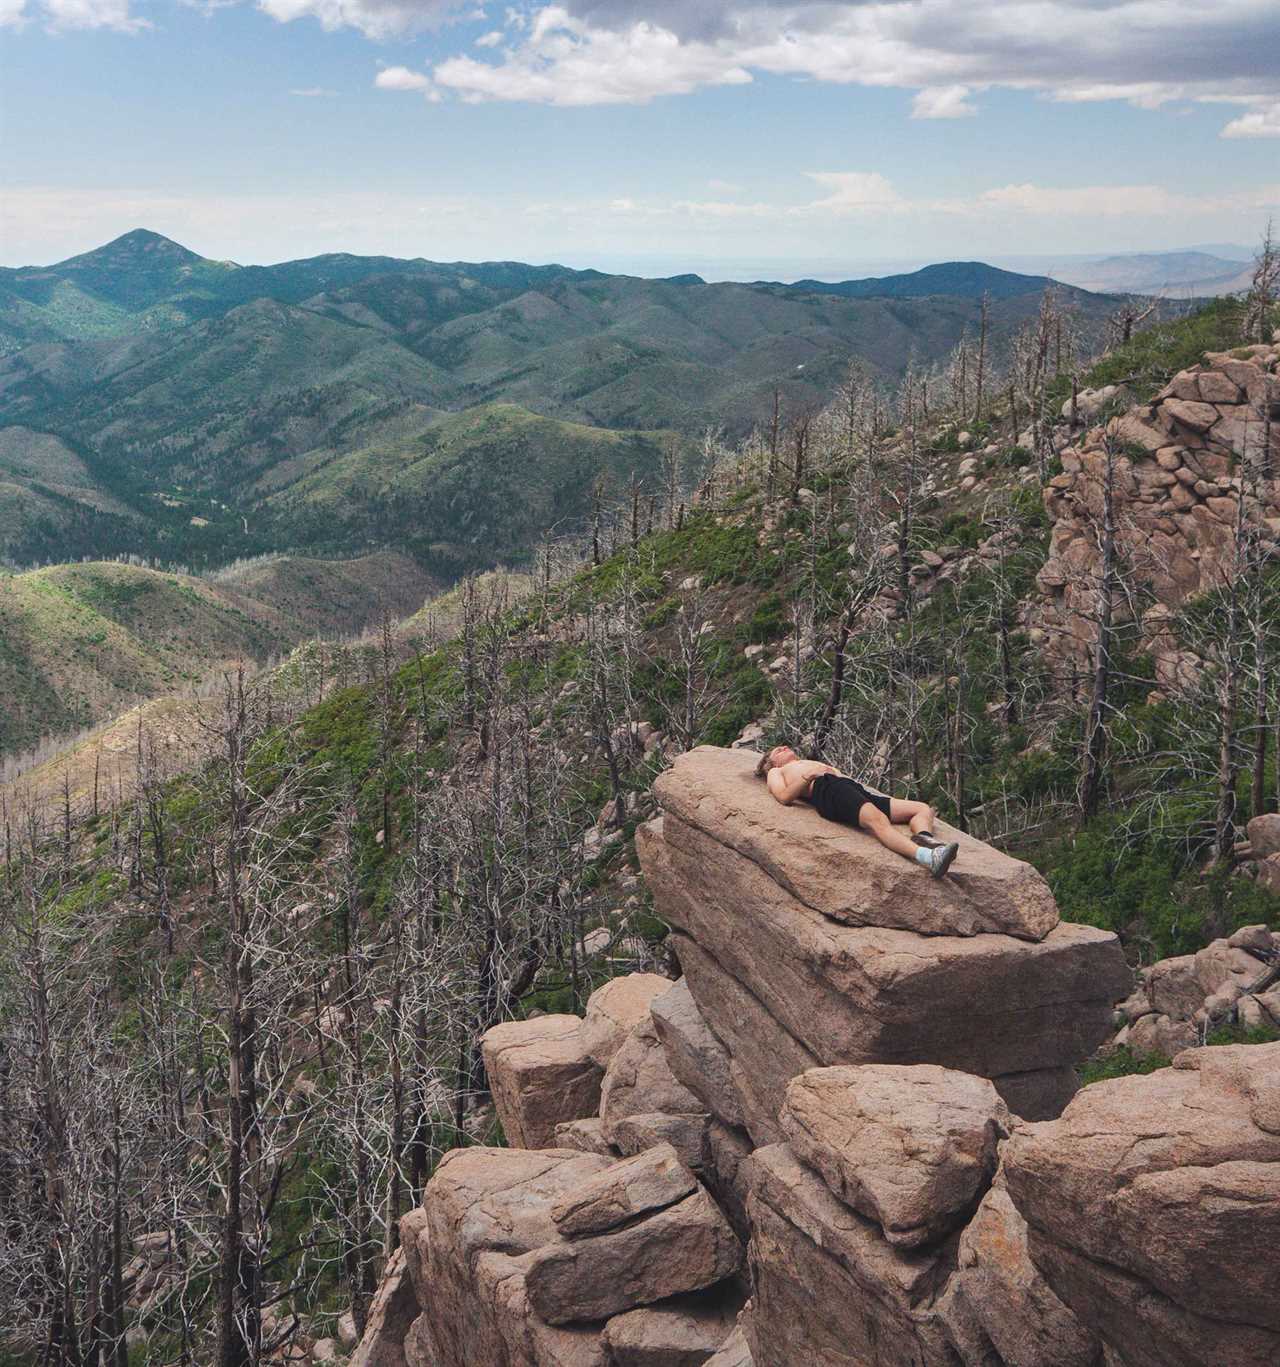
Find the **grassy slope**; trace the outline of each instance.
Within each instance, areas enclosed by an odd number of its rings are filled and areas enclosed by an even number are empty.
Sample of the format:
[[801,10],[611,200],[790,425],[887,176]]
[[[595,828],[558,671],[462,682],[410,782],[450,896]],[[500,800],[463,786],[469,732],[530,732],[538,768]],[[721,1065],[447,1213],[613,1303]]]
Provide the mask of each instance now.
[[114,562],[67,565],[0,577],[0,693],[8,702],[0,716],[0,755],[20,751],[47,735],[70,732],[113,716],[139,701],[197,684],[213,670],[240,658],[260,661],[311,635],[353,632],[376,618],[383,604],[398,615],[418,606],[432,587],[429,579],[406,557],[383,555],[337,564],[287,557],[230,571],[218,583]]

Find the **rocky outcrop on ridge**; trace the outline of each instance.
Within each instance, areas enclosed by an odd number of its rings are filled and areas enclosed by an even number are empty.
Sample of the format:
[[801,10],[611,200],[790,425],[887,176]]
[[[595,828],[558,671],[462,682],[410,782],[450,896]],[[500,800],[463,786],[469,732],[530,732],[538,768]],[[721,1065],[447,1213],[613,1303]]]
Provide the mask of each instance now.
[[1264,924],[1244,927],[1195,953],[1164,959],[1138,971],[1137,988],[1116,1010],[1121,1025],[1110,1044],[1124,1046],[1139,1054],[1158,1054],[1169,1058],[1202,1042],[1206,1034],[1218,1025],[1236,1021],[1248,1028],[1280,1026],[1280,932],[1270,932]]
[[[1280,1272],[1272,1255],[1280,1230],[1280,1045],[1190,1050],[1164,1071],[1092,1086],[1071,1100],[1077,1063],[1099,1042],[1131,980],[1112,935],[1059,923],[1026,866],[979,847],[989,903],[1007,924],[1024,894],[1037,909],[1039,938],[977,928],[962,884],[938,883],[857,832],[832,832],[820,856],[804,849],[820,818],[800,808],[778,821],[749,754],[703,749],[681,758],[656,787],[664,816],[644,830],[640,849],[659,912],[670,921],[683,976],[675,983],[651,974],[612,981],[591,997],[584,1017],[545,1017],[501,1026],[484,1041],[499,1117],[527,1147],[458,1149],[442,1160],[419,1207],[401,1220],[402,1273],[393,1259],[360,1354],[390,1367],[823,1367],[1259,1367],[1280,1355]],[[873,907],[895,881],[905,899],[919,889],[931,924],[966,924],[963,934],[844,923],[849,908]],[[1265,947],[1257,927],[1205,950],[1194,992],[1219,995]],[[1149,973],[1141,989],[1167,1005],[1192,1001],[1184,976]],[[818,867],[839,871],[831,840],[857,850],[842,885],[822,891]]]
[[1061,452],[1063,473],[1051,479],[1043,495],[1053,526],[1049,557],[1037,578],[1046,599],[1037,623],[1046,632],[1046,648],[1066,665],[1086,666],[1096,634],[1096,599],[1102,559],[1097,529],[1101,523],[1107,439],[1116,451],[1113,474],[1114,505],[1119,551],[1135,581],[1148,585],[1156,600],[1141,623],[1160,687],[1172,688],[1200,669],[1200,660],[1180,649],[1166,626],[1171,612],[1194,594],[1225,586],[1234,574],[1236,528],[1243,496],[1246,520],[1256,531],[1267,554],[1280,557],[1280,423],[1270,415],[1280,396],[1280,345],[1254,345],[1228,353],[1207,353],[1204,363],[1179,373],[1151,402],[1089,429],[1080,442]]
[[[666,920],[693,999],[725,1048],[747,1128],[758,1144],[780,1140],[777,1119],[790,1078],[815,1066],[848,1063],[933,1063],[991,1078],[1013,1112],[1038,1119],[1058,1112],[1074,1088],[1073,1065],[1088,1056],[1109,1032],[1114,1000],[1127,994],[1132,980],[1113,934],[1060,922],[1048,888],[1032,868],[956,832],[962,848],[949,878],[937,881],[858,831],[823,822],[806,804],[783,808],[754,774],[754,752],[701,747],[682,756],[654,784],[663,815],[636,833],[642,868]],[[950,934],[904,929],[906,921],[953,928]],[[1019,936],[981,929],[981,925],[1019,925]],[[879,915],[892,925],[866,924]]]

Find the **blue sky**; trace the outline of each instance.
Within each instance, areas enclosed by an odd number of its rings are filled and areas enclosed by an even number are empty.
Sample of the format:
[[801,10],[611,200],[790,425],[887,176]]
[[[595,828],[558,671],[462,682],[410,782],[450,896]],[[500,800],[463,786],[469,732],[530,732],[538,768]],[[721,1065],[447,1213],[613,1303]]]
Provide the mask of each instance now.
[[0,262],[51,262],[140,225],[166,233],[209,256],[261,262],[339,250],[449,259],[512,258],[656,273],[694,268],[707,276],[833,274],[940,259],[1168,249],[1203,241],[1253,242],[1280,197],[1280,4],[1270,0],[899,0],[862,4],[649,0],[570,0],[561,6],[452,4],[449,0],[286,0],[209,4],[137,0],[0,0],[0,169],[5,185]]

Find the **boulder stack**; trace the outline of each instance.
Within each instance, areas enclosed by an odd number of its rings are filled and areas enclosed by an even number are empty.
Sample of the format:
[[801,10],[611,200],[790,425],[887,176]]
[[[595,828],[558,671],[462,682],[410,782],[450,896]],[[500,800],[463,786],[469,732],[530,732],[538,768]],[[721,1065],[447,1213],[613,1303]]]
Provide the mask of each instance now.
[[1113,498],[1118,544],[1130,576],[1150,589],[1158,602],[1143,617],[1144,641],[1152,653],[1158,685],[1169,690],[1185,683],[1201,669],[1203,663],[1181,648],[1168,627],[1169,614],[1192,595],[1225,587],[1235,574],[1235,541],[1242,497],[1245,517],[1270,558],[1280,557],[1280,429],[1272,414],[1280,396],[1280,346],[1254,345],[1229,353],[1208,353],[1202,363],[1181,372],[1151,402],[1091,428],[1061,455],[1063,472],[1050,480],[1043,497],[1052,523],[1050,554],[1037,579],[1045,598],[1036,623],[1045,631],[1046,649],[1062,667],[1087,666],[1096,635],[1096,601],[1101,563],[1099,529],[1107,466],[1106,445],[1111,443]]
[[1076,1065],[1104,1039],[1122,996],[1124,1014],[1193,1025],[1220,1001],[1266,1001],[1240,993],[1275,956],[1271,932],[1257,926],[1149,971],[1136,992],[1113,935],[1063,923],[1035,870],[966,838],[951,876],[938,882],[859,832],[825,824],[807,807],[781,808],[753,774],[753,753],[702,748],[680,758],[655,787],[664,814],[638,835],[642,863],[685,975],[677,982],[646,974],[612,981],[590,998],[585,1013],[497,1026],[483,1041],[496,1107],[512,1148],[460,1149],[445,1156],[402,1232],[360,1353],[374,1367],[980,1367],[1212,1367],[1280,1362],[1280,1044],[1191,1050],[1164,1071],[1094,1085],[1075,1097]]
[[1059,922],[1051,894],[1036,870],[958,832],[942,829],[962,846],[950,875],[939,881],[861,832],[825,822],[806,804],[782,807],[754,774],[755,753],[703,746],[680,757],[654,786],[663,814],[636,834],[641,863],[661,914],[673,927],[674,943],[693,1000],[725,1050],[746,1126],[757,1144],[781,1140],[777,1119],[790,1078],[815,1066],[849,1063],[933,1063],[990,1078],[1014,1113],[1036,1118],[1057,1114],[1075,1087],[1073,1065],[1088,1056],[1110,1030],[1113,1003],[1128,992],[1131,979],[1114,934]]
[[1110,1043],[1142,1054],[1170,1057],[1199,1043],[1215,1026],[1236,1020],[1247,1028],[1280,1028],[1280,934],[1262,925],[1246,926],[1194,953],[1161,960],[1139,971],[1137,988],[1116,1009],[1120,1027]]

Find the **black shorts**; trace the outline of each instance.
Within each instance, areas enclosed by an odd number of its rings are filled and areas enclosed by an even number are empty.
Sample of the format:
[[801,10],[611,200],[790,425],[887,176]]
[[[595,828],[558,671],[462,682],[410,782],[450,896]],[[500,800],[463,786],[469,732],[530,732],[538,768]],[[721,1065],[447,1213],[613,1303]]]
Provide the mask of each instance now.
[[828,820],[854,826],[859,826],[858,816],[863,804],[870,803],[891,820],[890,798],[869,791],[854,779],[832,774],[821,774],[812,782],[809,800],[821,816]]

